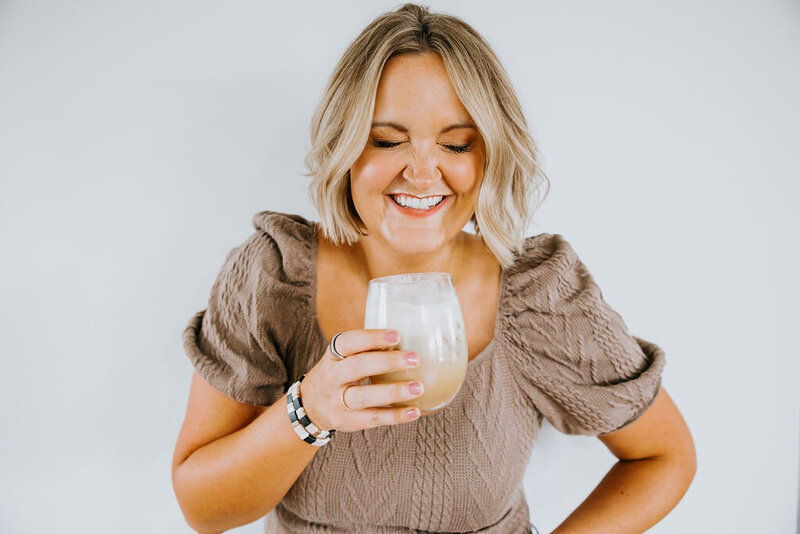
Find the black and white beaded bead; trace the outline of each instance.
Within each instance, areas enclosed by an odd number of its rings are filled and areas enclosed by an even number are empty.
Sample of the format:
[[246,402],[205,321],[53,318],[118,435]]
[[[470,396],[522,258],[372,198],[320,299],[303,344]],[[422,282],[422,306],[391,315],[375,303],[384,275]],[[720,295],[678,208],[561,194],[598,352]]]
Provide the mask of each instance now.
[[287,394],[287,410],[290,420],[295,431],[299,437],[308,443],[315,446],[322,446],[326,444],[330,441],[330,436],[334,434],[336,430],[321,430],[309,420],[300,400],[299,393],[299,386],[305,376],[304,374],[294,383],[290,387]]

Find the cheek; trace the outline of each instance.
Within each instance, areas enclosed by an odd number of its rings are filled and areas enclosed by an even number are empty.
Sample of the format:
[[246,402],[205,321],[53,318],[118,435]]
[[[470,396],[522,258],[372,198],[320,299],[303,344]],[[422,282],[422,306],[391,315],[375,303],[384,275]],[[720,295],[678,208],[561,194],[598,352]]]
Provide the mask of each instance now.
[[382,194],[392,181],[396,173],[394,173],[390,162],[375,157],[365,158],[362,157],[350,168],[350,177],[352,184],[353,199],[357,207],[363,202],[370,201],[370,202],[383,197],[375,193]]
[[354,205],[362,220],[368,224],[374,224],[381,217],[383,200],[382,192],[387,188],[392,181],[392,175],[389,168],[390,163],[383,158],[370,155],[362,154],[350,169],[351,181],[351,193]]
[[480,183],[482,175],[482,162],[475,158],[465,158],[460,161],[452,164],[449,168],[450,185],[457,193],[469,193],[476,189]]
[[377,189],[381,191],[391,182],[393,175],[393,168],[391,160],[373,155],[362,155],[354,164],[351,168],[351,177],[355,188],[364,191]]

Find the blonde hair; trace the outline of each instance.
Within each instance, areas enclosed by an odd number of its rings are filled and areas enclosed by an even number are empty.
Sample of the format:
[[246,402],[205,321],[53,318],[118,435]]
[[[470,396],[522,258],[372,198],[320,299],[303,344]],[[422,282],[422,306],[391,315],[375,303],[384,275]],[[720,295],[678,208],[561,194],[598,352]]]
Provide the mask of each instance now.
[[[505,70],[488,44],[471,26],[454,16],[431,12],[425,6],[406,4],[396,10],[383,14],[370,23],[347,49],[337,64],[311,122],[311,150],[306,158],[307,176],[313,176],[308,192],[320,216],[320,223],[325,236],[337,245],[355,243],[366,231],[351,198],[349,170],[363,150],[370,132],[377,88],[384,65],[389,58],[397,54],[435,52],[441,57],[458,97],[471,116],[486,146],[483,178],[471,220],[476,231],[504,268],[512,265],[514,253],[520,252],[532,212],[549,193],[549,180],[539,168],[536,157],[536,149],[518,99]],[[540,192],[543,185],[547,188],[532,210],[529,206],[529,197]]]

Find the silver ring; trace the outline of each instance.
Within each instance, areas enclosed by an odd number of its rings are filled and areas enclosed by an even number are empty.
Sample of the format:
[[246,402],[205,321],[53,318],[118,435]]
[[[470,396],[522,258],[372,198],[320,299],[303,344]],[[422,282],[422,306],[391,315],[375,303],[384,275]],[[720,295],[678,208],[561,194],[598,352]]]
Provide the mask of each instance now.
[[339,331],[341,332],[336,333],[331,340],[330,345],[330,351],[335,360],[341,360],[345,359],[345,356],[339,353],[335,348],[335,342],[337,338],[344,331]]

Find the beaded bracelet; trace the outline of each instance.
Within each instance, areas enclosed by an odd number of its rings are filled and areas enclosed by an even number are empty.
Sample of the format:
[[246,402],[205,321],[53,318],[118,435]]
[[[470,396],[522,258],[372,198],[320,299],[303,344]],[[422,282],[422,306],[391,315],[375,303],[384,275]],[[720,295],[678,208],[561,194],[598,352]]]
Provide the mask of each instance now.
[[310,421],[301,403],[299,391],[299,386],[306,375],[302,375],[297,381],[290,386],[287,395],[287,411],[293,427],[298,436],[304,441],[312,445],[320,447],[326,444],[330,441],[330,436],[335,433],[335,429],[327,430],[321,430]]

